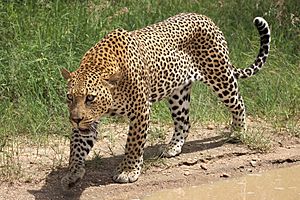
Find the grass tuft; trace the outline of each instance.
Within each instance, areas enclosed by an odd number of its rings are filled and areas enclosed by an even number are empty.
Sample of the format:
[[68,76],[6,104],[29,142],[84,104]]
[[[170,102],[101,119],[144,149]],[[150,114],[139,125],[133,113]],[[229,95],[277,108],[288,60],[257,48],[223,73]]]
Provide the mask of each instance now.
[[239,136],[239,140],[244,144],[248,146],[248,148],[259,152],[265,153],[269,151],[272,147],[272,140],[268,137],[269,135],[268,131],[263,130],[259,129],[252,129],[254,130],[249,130],[241,133]]

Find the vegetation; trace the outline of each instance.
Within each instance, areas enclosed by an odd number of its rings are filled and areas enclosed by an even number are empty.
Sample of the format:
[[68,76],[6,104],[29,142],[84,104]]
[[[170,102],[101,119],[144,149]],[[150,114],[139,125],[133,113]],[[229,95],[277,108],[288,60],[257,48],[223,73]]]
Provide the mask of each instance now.
[[[66,1],[34,0],[30,1],[1,1],[0,6],[0,133],[0,152],[8,137],[15,135],[26,135],[36,138],[49,134],[68,134],[70,127],[67,118],[67,109],[65,103],[65,92],[66,84],[60,74],[60,68],[65,67],[74,71],[79,65],[80,60],[84,53],[107,33],[117,28],[123,28],[129,30],[138,29],[162,20],[181,12],[196,12],[210,16],[223,31],[228,42],[233,64],[239,67],[245,67],[253,62],[259,47],[259,38],[252,21],[255,16],[263,16],[269,23],[272,30],[272,40],[270,56],[265,67],[260,74],[249,80],[240,81],[241,91],[244,97],[249,115],[282,125],[299,123],[300,112],[300,72],[299,68],[300,36],[300,19],[298,2],[293,0],[232,0],[228,1],[220,0],[175,0],[171,1],[151,0],[122,0],[106,1],[102,0],[74,1]],[[227,111],[210,90],[201,83],[196,83],[193,89],[192,104],[192,119],[197,122],[222,122],[230,119]],[[153,107],[152,121],[171,122],[168,109],[164,102],[160,102]]]

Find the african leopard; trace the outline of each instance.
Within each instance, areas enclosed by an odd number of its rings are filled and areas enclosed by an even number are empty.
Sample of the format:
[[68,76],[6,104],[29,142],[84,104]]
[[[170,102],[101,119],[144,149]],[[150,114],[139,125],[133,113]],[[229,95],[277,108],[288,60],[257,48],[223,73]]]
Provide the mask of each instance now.
[[245,105],[238,88],[237,79],[251,77],[259,71],[265,63],[269,53],[270,43],[270,30],[266,21],[260,17],[253,19],[260,36],[260,48],[253,64],[244,69],[235,68],[230,62],[227,44],[223,34],[209,17],[192,13],[182,13],[156,24],[130,32],[122,29],[118,29],[108,34],[86,53],[83,57],[79,68],[74,72],[70,72],[65,69],[62,70],[62,75],[68,82],[67,98],[70,115],[70,121],[73,127],[70,149],[69,171],[62,181],[62,185],[67,188],[83,177],[85,171],[84,166],[85,159],[95,143],[97,132],[97,125],[101,117],[105,115],[120,115],[129,118],[129,129],[124,158],[116,170],[113,180],[120,183],[135,182],[138,178],[142,169],[144,148],[148,130],[151,104],[167,97],[175,128],[172,139],[163,153],[164,157],[171,157],[180,154],[181,150],[189,131],[190,125],[189,121],[190,99],[191,88],[194,81],[201,81],[212,89],[232,114],[232,130],[245,130]]

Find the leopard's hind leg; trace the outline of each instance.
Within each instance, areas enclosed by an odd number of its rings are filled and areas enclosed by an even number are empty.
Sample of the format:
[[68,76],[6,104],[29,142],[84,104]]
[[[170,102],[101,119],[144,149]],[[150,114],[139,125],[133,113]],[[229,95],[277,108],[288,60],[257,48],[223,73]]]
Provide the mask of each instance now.
[[225,73],[221,76],[217,77],[216,75],[213,79],[208,79],[206,82],[214,91],[227,108],[228,108],[232,115],[231,130],[231,132],[238,131],[242,131],[246,129],[245,114],[245,107],[243,99],[239,91],[237,80],[228,68],[227,73]]
[[172,157],[177,155],[181,153],[181,150],[185,140],[188,135],[189,130],[190,126],[189,118],[190,96],[192,82],[190,82],[185,85],[181,87],[174,91],[172,95],[169,98],[169,106],[172,116],[174,123],[174,133],[171,140],[167,146],[163,153],[163,156],[168,157]]

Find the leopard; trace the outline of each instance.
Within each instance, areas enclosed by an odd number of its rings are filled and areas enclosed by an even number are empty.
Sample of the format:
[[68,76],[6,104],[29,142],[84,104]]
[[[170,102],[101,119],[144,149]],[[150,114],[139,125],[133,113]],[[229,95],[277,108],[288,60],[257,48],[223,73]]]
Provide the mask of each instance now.
[[245,113],[245,105],[239,89],[237,80],[251,77],[261,70],[269,54],[271,37],[270,29],[266,20],[261,17],[255,17],[253,22],[259,34],[260,46],[254,62],[245,68],[237,68],[230,62],[228,46],[223,33],[217,25],[207,16],[194,13],[180,13],[165,20],[138,30],[128,31],[120,28],[110,32],[84,54],[79,67],[72,73],[65,68],[61,68],[61,74],[67,82],[67,103],[69,111],[69,118],[72,128],[70,143],[70,151],[68,171],[60,181],[64,189],[70,189],[85,175],[85,160],[97,140],[99,122],[105,116],[122,116],[128,119],[129,128],[126,141],[124,157],[112,175],[112,179],[118,183],[131,183],[136,181],[140,175],[143,163],[143,157],[149,124],[152,104],[166,98],[174,124],[174,134],[162,153],[164,157],[173,157],[179,155],[186,140],[190,129],[190,121],[189,116],[192,85],[195,81],[199,81],[210,87],[228,109],[232,116],[230,127],[231,132],[246,130]]

